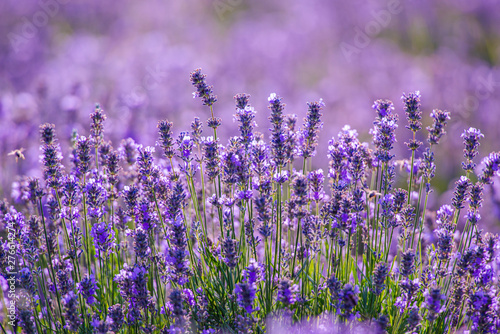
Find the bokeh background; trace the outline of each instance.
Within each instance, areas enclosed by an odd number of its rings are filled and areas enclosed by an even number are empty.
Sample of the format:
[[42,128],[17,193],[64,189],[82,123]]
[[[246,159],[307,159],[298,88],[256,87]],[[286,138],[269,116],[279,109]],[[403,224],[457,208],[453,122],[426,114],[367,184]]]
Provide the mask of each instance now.
[[[154,0],[137,1],[67,0],[0,0],[0,196],[9,198],[15,175],[40,175],[39,159],[38,125],[45,122],[55,123],[62,146],[67,148],[73,128],[82,134],[88,133],[89,116],[96,102],[100,103],[108,116],[106,135],[116,147],[122,138],[131,137],[145,145],[155,145],[157,120],[167,118],[175,123],[176,133],[187,129],[194,116],[206,119],[209,111],[192,97],[193,89],[189,81],[189,72],[201,66],[220,101],[215,105],[216,115],[223,118],[222,137],[236,135],[237,126],[231,121],[234,110],[233,95],[244,92],[251,95],[251,103],[258,112],[257,122],[262,133],[268,130],[267,96],[274,91],[287,103],[286,113],[296,113],[301,121],[307,110],[306,102],[322,98],[326,104],[316,167],[326,168],[327,143],[346,123],[359,131],[362,140],[370,141],[369,132],[374,116],[371,106],[376,98],[392,99],[400,116],[396,152],[399,158],[409,156],[403,141],[408,135],[400,98],[403,92],[421,90],[425,126],[430,124],[429,114],[433,108],[449,110],[452,115],[447,134],[436,151],[438,170],[431,205],[434,209],[450,199],[454,181],[460,176],[463,145],[460,136],[465,128],[477,127],[485,134],[480,149],[480,159],[500,146],[500,0],[439,0],[343,1],[321,0],[302,1],[292,0],[194,0],[176,1]],[[483,216],[485,229],[500,231],[500,189],[488,188]],[[17,162],[8,152],[23,147],[26,159]]]

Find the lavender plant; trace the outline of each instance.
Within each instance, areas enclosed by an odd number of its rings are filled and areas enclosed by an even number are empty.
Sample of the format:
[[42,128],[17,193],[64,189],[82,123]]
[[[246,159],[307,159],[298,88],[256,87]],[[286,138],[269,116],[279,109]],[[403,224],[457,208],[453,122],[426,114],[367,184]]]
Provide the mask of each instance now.
[[[13,318],[3,317],[3,332],[44,333],[263,333],[295,323],[314,325],[328,318],[328,332],[365,329],[377,333],[449,333],[464,330],[480,333],[500,331],[498,307],[499,237],[480,232],[480,213],[485,187],[493,182],[500,169],[500,152],[491,153],[479,166],[475,160],[482,133],[474,128],[464,131],[464,174],[457,180],[452,201],[433,212],[427,207],[436,168],[432,149],[442,138],[449,113],[434,109],[426,147],[416,138],[421,128],[420,92],[403,94],[403,106],[411,133],[408,156],[396,160],[392,149],[399,120],[393,102],[381,99],[374,102],[373,144],[360,142],[357,132],[346,125],[330,142],[328,154],[316,151],[324,102],[310,102],[303,127],[295,129],[295,115],[284,115],[285,105],[277,94],[269,95],[270,133],[256,133],[255,112],[248,94],[235,95],[239,135],[231,137],[224,147],[216,134],[221,121],[216,115],[216,96],[199,68],[191,73],[191,81],[208,111],[209,136],[203,137],[203,123],[196,117],[189,131],[180,131],[176,140],[173,123],[163,119],[157,125],[161,155],[126,138],[116,151],[104,138],[105,111],[98,106],[91,115],[91,135],[75,137],[69,166],[65,164],[54,126],[46,123],[40,127],[43,179],[31,178],[20,187],[23,200],[14,205],[2,200],[0,221],[9,238],[1,237],[0,270],[3,283],[15,280],[15,291],[28,301],[13,308]],[[3,294],[3,308],[16,303],[12,296]],[[328,156],[328,166],[312,161],[318,155]],[[328,167],[328,174],[311,166]],[[14,265],[7,253],[15,253]],[[423,222],[431,220],[432,231]],[[407,166],[407,173],[395,165]],[[458,226],[462,217],[466,226]]]

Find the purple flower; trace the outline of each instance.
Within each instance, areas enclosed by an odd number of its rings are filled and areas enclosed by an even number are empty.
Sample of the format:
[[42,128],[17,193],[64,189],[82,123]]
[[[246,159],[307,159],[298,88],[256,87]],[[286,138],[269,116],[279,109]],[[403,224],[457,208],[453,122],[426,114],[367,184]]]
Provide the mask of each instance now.
[[134,141],[132,138],[128,138],[121,141],[121,144],[118,150],[121,159],[127,162],[128,165],[132,165],[136,163],[137,159],[137,150],[138,146]]
[[401,258],[401,266],[400,271],[401,275],[408,278],[408,277],[414,273],[415,267],[415,253],[411,249],[402,253]]
[[29,268],[24,268],[19,271],[18,276],[18,281],[22,288],[23,288],[30,292],[34,299],[35,300],[39,299],[35,286],[34,279],[33,281],[33,276]]
[[407,321],[408,325],[408,329],[413,331],[417,330],[418,326],[419,326],[422,319],[419,313],[419,311],[418,307],[413,307],[409,310],[408,315]]
[[101,222],[93,225],[90,233],[93,238],[95,248],[99,251],[96,257],[100,257],[102,252],[106,257],[112,253],[115,246],[114,237],[115,239],[115,234],[112,228],[111,223]]
[[385,288],[386,287],[385,282],[387,277],[389,273],[389,268],[387,264],[382,262],[381,262],[376,265],[376,266],[374,270],[372,278],[375,289],[374,291],[376,295],[380,295]]
[[171,305],[170,306],[171,311],[172,315],[176,321],[175,326],[180,328],[181,326],[182,328],[182,324],[184,321],[184,315],[185,313],[183,305],[183,298],[182,293],[179,289],[174,289],[171,293],[169,297]]
[[149,257],[150,253],[151,255],[151,250],[149,246],[149,237],[147,232],[143,228],[139,226],[132,234],[134,239],[133,241],[134,249],[136,256],[143,259]]
[[284,118],[282,113],[286,104],[282,103],[282,98],[273,93],[268,97],[269,104],[268,108],[270,109],[271,113],[269,119],[273,127],[269,129],[271,132],[271,150],[272,156],[276,166],[281,167],[285,165],[286,159],[285,145],[286,139],[286,133],[283,124]]
[[473,172],[474,168],[475,168],[476,164],[472,162],[473,158],[480,152],[478,152],[479,144],[479,140],[484,136],[480,130],[471,127],[467,130],[465,130],[461,136],[464,140],[465,149],[464,150],[464,156],[467,161],[462,163],[462,168],[467,172]]
[[442,294],[440,288],[433,288],[424,292],[424,298],[425,298],[423,307],[427,309],[427,319],[432,323],[443,310],[442,305],[441,306],[443,300],[446,299],[446,296]]
[[187,259],[189,254],[186,249],[187,245],[186,230],[182,216],[179,216],[179,218],[171,222],[170,229],[168,237],[170,241],[171,247],[166,252],[166,262],[169,266],[169,279],[180,285],[182,285],[188,282],[188,277],[190,276],[191,272],[189,268],[189,263]]
[[155,177],[158,173],[158,169],[153,162],[153,155],[155,151],[154,147],[149,146],[143,149],[140,144],[138,148],[139,155],[137,159],[138,169],[139,174],[141,178],[140,179],[143,184],[147,187],[149,191],[152,191]]
[[108,316],[106,320],[106,324],[108,325],[110,330],[114,332],[119,332],[122,327],[124,323],[124,316],[123,312],[122,307],[119,303],[115,305],[111,306],[108,309]]
[[299,155],[305,158],[311,157],[315,155],[318,137],[318,134],[323,125],[321,121],[321,117],[322,115],[321,111],[325,105],[321,98],[319,102],[311,102],[307,103],[308,107],[308,111],[305,120],[304,118],[305,123],[301,134],[302,144],[299,151]]
[[63,173],[64,165],[63,167],[62,160],[63,157],[60,151],[60,147],[58,143],[53,143],[41,146],[42,154],[41,158],[44,169],[43,173],[47,186],[55,189],[59,187]]
[[97,301],[95,297],[96,296],[96,292],[98,288],[95,279],[94,275],[88,275],[82,279],[81,282],[76,285],[78,293],[82,295],[85,299],[89,305],[93,305]]
[[201,139],[202,129],[202,123],[198,117],[195,117],[193,122],[191,124],[191,130],[192,128],[191,134],[192,140],[197,144],[199,144]]
[[76,143],[75,156],[73,160],[75,165],[76,175],[85,175],[89,172],[91,164],[91,151],[93,142],[91,138],[88,138],[84,136],[80,136]]
[[477,182],[477,183],[471,186],[470,193],[470,197],[469,199],[470,203],[470,207],[473,209],[479,209],[482,205],[482,200],[483,202],[482,195],[483,186],[484,185],[479,182]]
[[452,205],[458,210],[464,207],[464,202],[467,198],[469,188],[471,184],[470,180],[466,177],[462,175],[458,181],[456,181],[456,188],[454,193],[454,197],[452,199]]
[[94,178],[88,179],[88,181],[84,189],[86,196],[86,202],[88,206],[88,215],[92,218],[99,219],[104,216],[105,212],[105,203],[108,197],[106,189],[102,186],[102,180]]
[[90,115],[91,121],[92,119],[91,125],[91,129],[90,131],[95,141],[94,143],[97,147],[101,145],[103,137],[103,124],[107,117],[106,116],[103,112],[103,110],[101,109],[99,104],[96,104],[94,112]]
[[[36,323],[35,319],[31,311],[27,309],[17,309],[18,319],[18,325],[22,328],[23,332],[24,333],[29,334],[33,334],[37,333],[37,329],[35,325]],[[5,312],[7,312],[6,309]]]
[[434,154],[435,153],[431,152],[430,148],[428,148],[424,151],[423,156],[423,158],[421,166],[422,173],[425,180],[426,191],[428,194],[431,190],[429,180],[434,177],[436,169]]
[[383,162],[387,162],[392,159],[393,156],[389,152],[393,147],[394,142],[396,142],[395,131],[398,126],[397,123],[397,116],[392,114],[394,107],[391,101],[387,100],[376,100],[372,108],[377,112],[378,116],[374,123],[374,128],[370,130],[370,134],[372,134],[374,143],[377,148],[375,155],[378,161]]
[[136,221],[139,226],[145,231],[149,231],[154,230],[158,223],[158,219],[153,207],[155,204],[145,198],[138,203],[136,211]]
[[191,156],[192,150],[193,152],[194,143],[190,136],[188,132],[181,132],[178,137],[177,141],[176,141],[178,149],[178,157],[185,162],[188,163],[193,159]]
[[480,289],[474,292],[469,298],[469,314],[472,321],[472,331],[479,333],[492,333],[496,332],[495,324],[498,322],[498,301],[496,296],[496,292],[494,288],[490,288],[489,290]]
[[292,282],[287,278],[281,278],[278,287],[277,300],[287,307],[288,307],[294,304],[296,300],[296,294],[298,291],[298,287],[296,284],[292,284]]
[[242,174],[245,179],[248,179],[248,175],[247,175],[249,168],[248,169],[244,160],[244,153],[239,148],[239,141],[236,137],[232,137],[229,144],[226,149],[222,152],[221,156],[222,170],[222,178],[224,182],[229,185],[234,185],[238,183],[245,183],[245,180],[241,178]]
[[40,126],[40,139],[42,144],[49,145],[55,143],[57,139],[56,136],[55,129],[55,125],[53,124],[46,123]]
[[307,215],[303,223],[303,227],[302,232],[305,237],[305,243],[307,250],[312,252],[313,254],[320,251],[320,245],[319,243],[321,239],[322,235],[322,230],[321,232],[322,224],[321,219],[314,215]]
[[137,208],[136,208],[139,196],[140,196],[140,189],[137,185],[133,184],[129,186],[125,186],[123,189],[122,196],[125,202],[127,210],[127,215],[132,216],[136,215],[137,211]]
[[159,121],[157,126],[160,139],[158,143],[163,149],[165,157],[170,159],[174,156],[173,141],[173,132],[172,134],[173,123],[166,120]]
[[442,261],[446,261],[451,258],[451,254],[453,247],[453,232],[445,227],[436,230],[437,238],[438,238],[437,243],[437,257]]
[[173,221],[177,220],[180,215],[182,214],[182,210],[184,206],[184,201],[186,197],[183,186],[180,182],[176,182],[173,186],[172,191],[168,193],[166,204],[166,208],[165,215],[168,220]]
[[95,317],[90,323],[92,327],[92,332],[95,334],[107,334],[108,332],[108,327],[105,321],[98,319],[100,318],[96,315],[94,315]]
[[74,288],[74,282],[71,277],[71,272],[73,269],[70,260],[65,260],[67,261],[61,262],[58,258],[52,259],[54,270],[56,271],[56,275],[57,285],[51,284],[49,288],[52,292],[56,292],[56,288],[57,286],[57,291],[60,295],[64,295],[71,291],[72,292]]
[[491,178],[494,174],[499,172],[500,166],[500,153],[498,152],[494,152],[489,154],[489,156],[485,158],[482,162],[485,166],[479,178],[482,183],[487,184],[489,184],[493,182],[491,182]]
[[114,279],[118,284],[121,296],[130,303],[128,316],[129,320],[136,321],[140,319],[140,310],[144,310],[148,308],[153,304],[147,288],[147,284],[148,280],[147,275],[147,269],[139,264],[135,264],[132,268],[125,264],[124,265],[124,269],[120,270],[120,273],[116,275]]
[[204,159],[206,166],[206,173],[208,177],[208,181],[211,182],[219,175],[219,165],[220,161],[218,140],[214,140],[212,136],[202,139],[202,144]]
[[192,85],[194,85],[197,91],[193,93],[193,97],[199,97],[203,99],[203,104],[211,107],[217,100],[217,97],[213,93],[212,86],[208,86],[205,81],[206,75],[202,74],[201,69],[197,69],[190,73],[190,78]]
[[407,278],[402,280],[399,284],[401,288],[402,292],[401,296],[397,298],[395,305],[397,307],[400,309],[400,313],[403,313],[407,308],[412,306],[417,296],[417,292],[419,291],[421,285],[418,279],[411,280]]
[[263,264],[261,264],[254,259],[250,259],[249,264],[243,271],[242,274],[243,278],[250,284],[257,283],[264,280],[265,278],[265,268]]
[[[402,99],[404,103],[404,109],[407,116],[408,122],[410,124],[405,127],[410,129],[414,134],[422,128],[421,118],[420,103],[420,98],[421,96],[419,91],[407,94],[403,93]],[[413,138],[407,145],[412,150],[416,150],[422,143]]]
[[342,285],[340,281],[333,275],[331,277],[327,279],[326,284],[326,285],[329,290],[331,294],[331,303],[335,310],[338,310],[339,304],[340,301],[339,296],[341,292]]
[[377,113],[378,118],[381,119],[391,115],[394,110],[394,106],[391,100],[376,100],[373,105],[372,107]]
[[240,243],[235,240],[228,237],[226,237],[222,242],[222,250],[224,261],[230,269],[231,268],[235,268],[238,264],[239,255],[238,254],[239,252],[238,248]]
[[239,306],[246,310],[246,312],[250,314],[259,309],[258,307],[256,308],[253,307],[253,304],[256,297],[256,288],[254,283],[244,282],[236,284],[235,293],[237,300]]
[[450,224],[450,220],[453,216],[454,214],[454,210],[452,206],[448,205],[444,205],[440,207],[441,208],[437,211],[436,218],[436,223],[441,226],[447,226]]
[[[235,96],[235,100],[239,96],[239,100],[237,100],[237,108],[234,118],[236,120],[240,123],[239,129],[241,136],[241,142],[247,151],[253,139],[253,129],[256,125],[254,120],[256,113],[253,107],[248,104],[248,97],[244,93],[245,97],[240,96],[240,95]],[[238,105],[243,107],[243,103],[245,105],[243,108],[239,108]]]
[[384,218],[385,223],[387,228],[388,226],[395,227],[396,225],[396,221],[394,213],[394,195],[392,194],[386,194],[386,195],[382,197],[379,201],[379,203],[381,211],[381,217]]
[[431,146],[438,144],[440,139],[445,133],[444,128],[450,118],[449,112],[440,110],[435,108],[430,115],[434,120],[433,125],[427,128],[429,135],[427,140]]
[[207,120],[207,126],[214,129],[215,130],[222,124],[222,120],[219,118],[212,117]]
[[63,185],[63,193],[62,204],[67,207],[75,207],[79,205],[81,200],[81,188],[77,178],[73,174],[64,178]]
[[37,178],[30,177],[29,179],[28,177],[28,199],[32,204],[37,205],[38,205],[38,201],[43,197],[44,193],[43,189],[41,188],[39,183],[39,179]]
[[313,200],[317,202],[321,201],[324,197],[323,186],[324,180],[323,169],[319,169],[315,171],[311,171],[308,175],[310,190],[310,194]]
[[296,204],[300,206],[305,205],[307,204],[308,200],[308,181],[306,177],[301,173],[296,173],[293,175],[292,184],[292,195]]
[[62,297],[62,304],[64,308],[64,316],[66,323],[65,328],[71,331],[77,332],[79,327],[82,323],[78,309],[78,298],[72,290]]
[[353,287],[352,285],[348,283],[344,287],[339,293],[340,307],[341,313],[340,315],[344,318],[348,320],[353,320],[354,318],[353,310],[357,306],[359,299],[359,295],[360,291],[357,285]]

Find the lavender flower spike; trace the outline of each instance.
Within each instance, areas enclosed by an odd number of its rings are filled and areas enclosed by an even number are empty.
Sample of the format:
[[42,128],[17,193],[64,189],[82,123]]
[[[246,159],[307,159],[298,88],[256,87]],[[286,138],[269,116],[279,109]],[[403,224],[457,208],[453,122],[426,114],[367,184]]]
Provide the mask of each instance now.
[[444,128],[450,118],[449,112],[440,110],[435,108],[430,115],[434,120],[433,125],[426,128],[429,132],[428,139],[427,139],[430,145],[434,145],[438,144],[440,139],[445,133]]
[[461,136],[464,140],[465,149],[464,150],[464,156],[467,161],[462,163],[462,168],[467,172],[472,172],[476,166],[476,164],[472,162],[473,158],[480,152],[478,152],[479,144],[479,140],[484,136],[480,130],[471,127],[467,130],[465,130]]
[[213,93],[213,87],[206,84],[205,77],[206,79],[206,75],[202,74],[200,68],[191,72],[190,77],[191,82],[193,86],[195,86],[196,90],[193,94],[193,98],[198,97],[202,98],[204,105],[211,106],[217,101],[217,97]]
[[322,99],[317,102],[307,103],[308,107],[307,117],[304,120],[305,122],[303,130],[302,137],[303,142],[300,151],[301,155],[305,158],[311,157],[315,155],[318,137],[318,134],[323,125],[321,121],[321,117],[322,115],[321,111],[325,105]]
[[445,295],[441,294],[441,290],[438,288],[433,288],[423,293],[425,298],[424,304],[424,308],[428,309],[427,315],[427,319],[432,323],[443,310],[441,303],[446,298]]
[[82,295],[85,299],[89,305],[93,305],[97,301],[95,297],[96,295],[97,286],[94,275],[84,277],[81,282],[77,284],[77,287],[78,293]]

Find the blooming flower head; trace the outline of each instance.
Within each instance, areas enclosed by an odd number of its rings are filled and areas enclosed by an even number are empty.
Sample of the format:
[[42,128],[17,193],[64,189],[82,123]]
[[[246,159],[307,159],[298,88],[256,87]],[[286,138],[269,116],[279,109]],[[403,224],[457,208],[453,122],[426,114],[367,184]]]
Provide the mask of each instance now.
[[191,154],[193,150],[194,143],[190,136],[188,132],[181,132],[177,140],[178,152],[179,150],[178,157],[181,159],[186,162],[188,162],[192,160]]
[[254,283],[244,282],[236,284],[235,292],[237,299],[238,305],[243,308],[246,312],[250,314],[259,309],[255,307],[254,309],[253,304],[256,297],[256,287]]
[[103,124],[107,117],[106,116],[101,108],[99,104],[96,104],[94,111],[95,112],[90,115],[91,121],[92,119],[91,126],[91,133],[93,137],[95,140],[95,144],[96,146],[100,146],[103,136]]
[[427,140],[430,145],[434,145],[438,144],[440,139],[445,133],[444,128],[450,118],[449,112],[440,110],[435,108],[430,115],[434,120],[433,125],[426,128],[429,132],[428,138]]
[[121,141],[121,144],[118,150],[121,159],[127,162],[128,165],[132,165],[136,163],[137,159],[137,155],[138,151],[137,150],[138,146],[132,138],[128,138]]
[[102,222],[93,225],[91,231],[91,235],[94,240],[95,249],[99,251],[99,254],[96,254],[96,257],[104,255],[104,256],[108,256],[112,253],[115,246],[115,237],[114,232],[110,223]]
[[157,126],[160,139],[158,143],[163,149],[166,158],[171,159],[174,155],[173,143],[174,144],[172,129],[173,127],[173,123],[166,120],[159,121]]
[[359,299],[359,295],[360,291],[357,285],[353,287],[349,282],[344,287],[339,293],[340,305],[340,310],[342,311],[341,316],[346,319],[351,320],[354,318],[353,310],[357,306]]
[[467,198],[468,194],[468,191],[471,185],[471,184],[470,180],[466,177],[462,175],[456,183],[456,187],[452,201],[452,205],[458,210],[464,207],[464,202]]
[[80,316],[78,306],[78,298],[72,290],[62,297],[62,304],[64,308],[64,315],[66,323],[65,328],[71,331],[77,331],[82,322]]
[[445,295],[441,294],[441,290],[438,288],[432,288],[424,292],[425,301],[424,302],[424,306],[427,310],[427,319],[432,323],[443,310],[442,303],[443,300],[446,299]]
[[265,268],[263,264],[261,264],[254,259],[250,259],[249,264],[246,268],[247,269],[244,269],[242,274],[244,279],[248,281],[250,283],[258,283],[263,280],[265,279]]
[[480,152],[478,152],[479,144],[479,140],[484,136],[480,130],[471,127],[467,130],[465,130],[461,136],[464,140],[464,146],[465,144],[464,153],[464,157],[466,158],[466,162],[463,162],[462,165],[463,169],[468,172],[472,172],[476,165],[476,164],[472,162],[473,158]]
[[202,129],[202,123],[198,117],[195,117],[193,122],[191,124],[191,128],[192,130],[190,134],[193,140],[196,144],[199,144],[201,139]]
[[217,100],[217,96],[213,95],[213,87],[206,84],[206,75],[202,74],[200,68],[191,72],[190,77],[192,85],[196,87],[196,92],[193,93],[193,97],[199,97],[203,100],[203,104],[208,106],[212,106]]
[[310,194],[312,199],[317,202],[321,201],[324,197],[323,186],[324,180],[323,169],[319,169],[315,171],[311,171],[308,175],[310,190]]
[[395,131],[398,126],[397,123],[397,116],[392,114],[394,107],[390,100],[376,100],[373,106],[378,116],[374,124],[374,128],[369,131],[373,137],[373,141],[377,149],[375,155],[379,162],[387,162],[392,159],[393,156],[389,152],[393,147],[394,142],[396,142]]
[[389,268],[387,264],[382,262],[381,262],[376,265],[376,266],[373,273],[373,282],[375,289],[375,294],[380,295],[381,293],[385,288],[386,287],[385,282],[387,277],[389,273]]
[[303,127],[301,136],[302,144],[300,148],[299,155],[305,158],[311,157],[315,155],[318,138],[318,134],[323,125],[320,118],[324,115],[321,112],[325,105],[322,99],[317,102],[311,102],[307,103],[308,107],[308,111],[305,119],[304,120],[305,122]]
[[210,182],[214,180],[219,174],[219,164],[220,160],[218,140],[216,140],[211,136],[202,139],[202,144],[204,159],[206,166],[206,171],[208,178]]
[[294,304],[296,300],[296,294],[298,290],[298,286],[296,284],[292,284],[290,280],[286,278],[282,278],[279,282],[278,289],[277,300],[281,302],[286,306],[289,306]]
[[239,128],[241,136],[241,142],[247,150],[254,138],[253,132],[253,128],[257,125],[254,120],[256,112],[250,105],[246,105],[243,109],[237,109],[233,119],[237,120],[240,123]]
[[[402,99],[404,103],[404,109],[407,116],[408,122],[407,128],[411,130],[414,134],[422,128],[421,117],[422,119],[420,108],[420,91],[415,91],[417,92],[407,94],[403,93]],[[413,138],[407,144],[410,149],[415,150],[419,147],[422,143]]]
[[99,178],[90,178],[85,186],[84,191],[86,195],[86,201],[88,205],[88,215],[92,218],[100,219],[105,213],[105,206],[104,204],[108,198],[108,194],[105,188],[104,188],[102,180]]
[[480,181],[485,184],[490,184],[491,182],[491,178],[495,175],[493,174],[497,173],[497,175],[500,168],[500,152],[493,152],[487,157],[482,161],[484,167],[480,176]]
[[81,282],[77,284],[77,289],[78,293],[82,295],[90,306],[97,302],[96,297],[97,290],[98,288],[95,279],[94,275],[87,275],[87,276],[83,278]]

